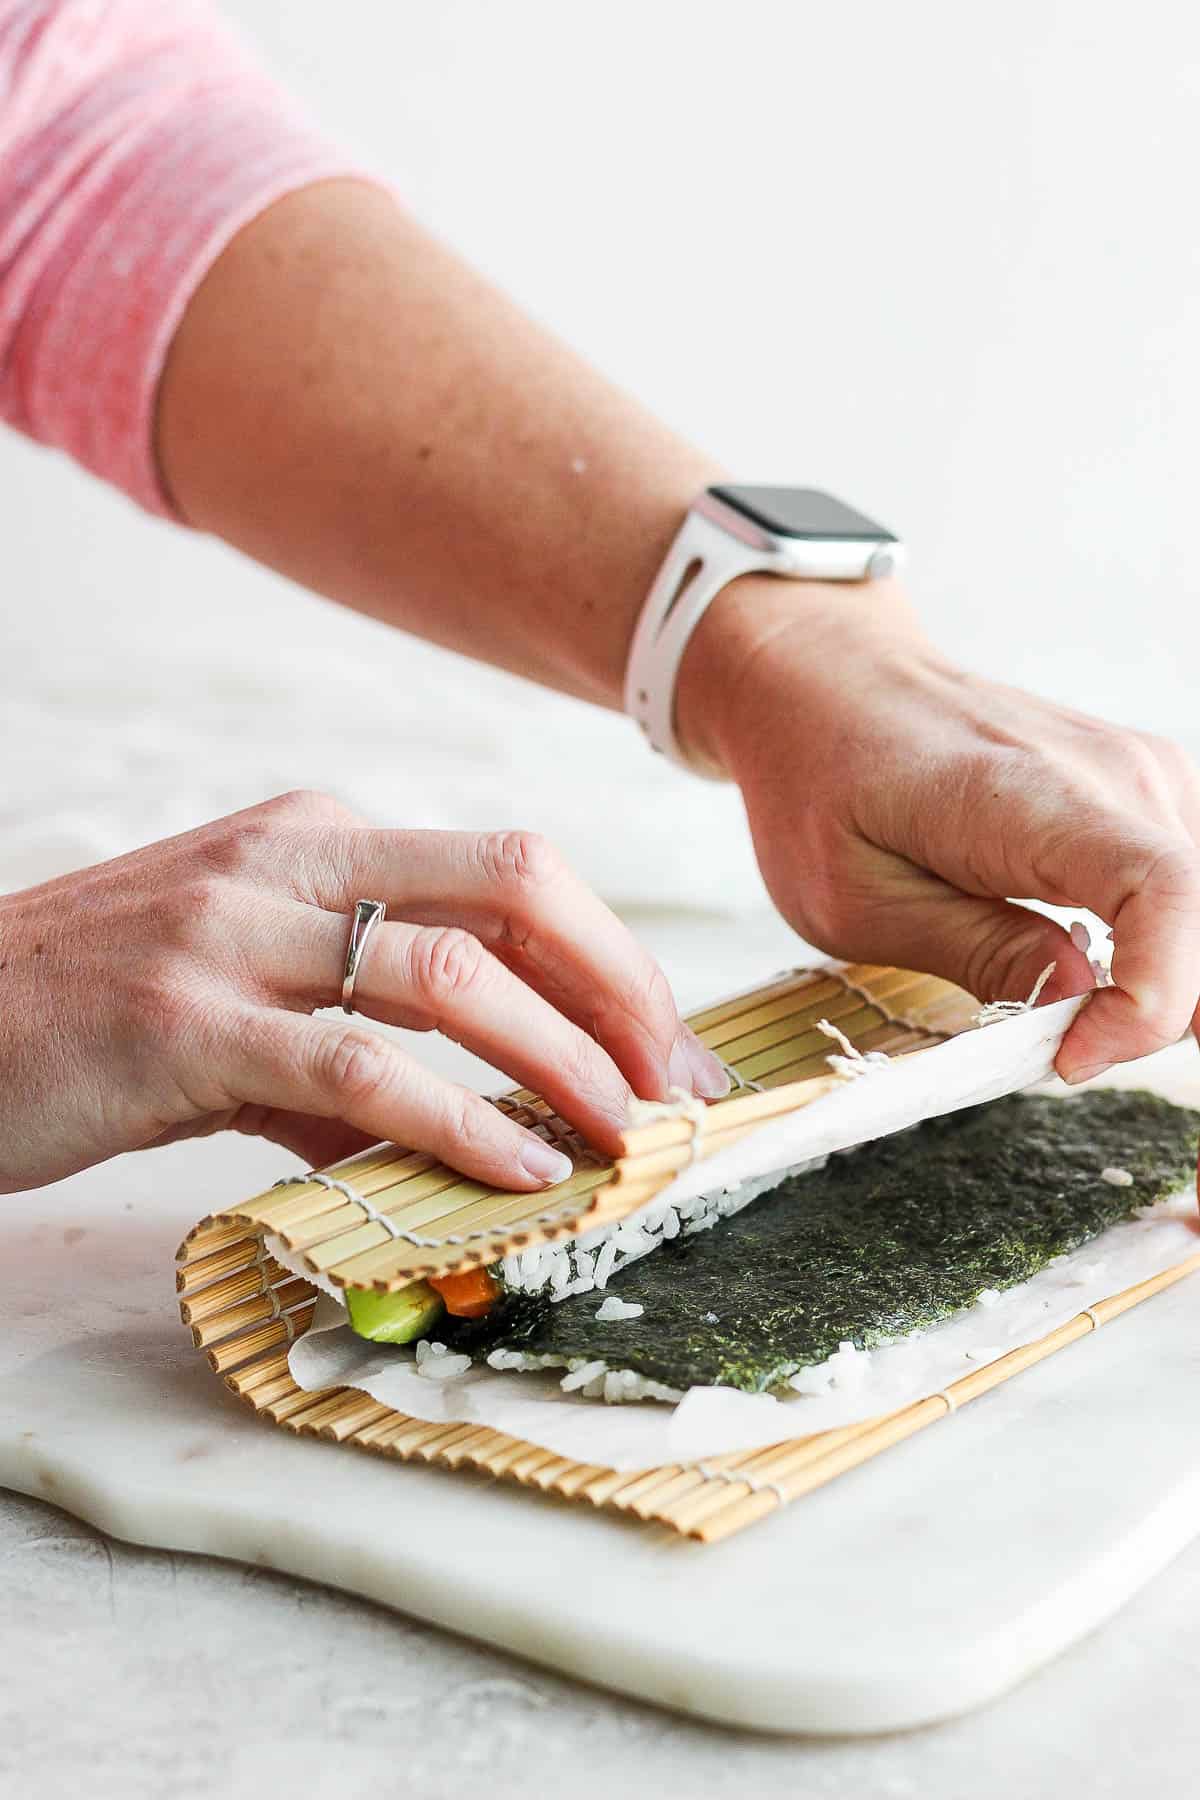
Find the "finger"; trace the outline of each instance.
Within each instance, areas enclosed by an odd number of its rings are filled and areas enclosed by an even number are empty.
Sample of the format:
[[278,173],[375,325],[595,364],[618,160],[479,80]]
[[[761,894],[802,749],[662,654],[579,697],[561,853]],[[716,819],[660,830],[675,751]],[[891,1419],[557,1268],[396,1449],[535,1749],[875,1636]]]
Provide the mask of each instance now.
[[237,1110],[228,1127],[239,1134],[260,1137],[283,1147],[302,1159],[309,1168],[324,1168],[370,1147],[377,1140],[373,1135],[335,1119],[323,1119],[296,1112],[245,1104]]
[[572,1161],[535,1134],[515,1124],[479,1095],[437,1077],[379,1034],[354,1025],[316,1019],[282,1010],[258,1009],[247,1015],[229,1041],[232,1066],[226,1079],[239,1100],[342,1122],[372,1136],[429,1153],[481,1183],[505,1189],[538,1190],[567,1178]]
[[[1078,1082],[1118,1061],[1140,1057],[1176,1040],[1186,1030],[1200,1003],[1200,852],[1171,809],[1154,816],[1099,803],[1087,795],[1049,784],[1011,804],[1009,828],[983,829],[976,820],[965,822],[956,839],[957,851],[973,850],[975,892],[1024,893],[1054,904],[1086,907],[1111,924],[1114,947],[1111,988],[1101,988],[1073,1025],[1060,1050],[1055,1066],[1064,1079]],[[961,879],[954,854],[948,853],[943,871],[954,881]]]
[[303,1159],[310,1168],[322,1168],[369,1147],[376,1139],[337,1120],[317,1118],[260,1105],[234,1103],[220,1112],[210,1113],[171,1126],[139,1147],[149,1149],[185,1140],[208,1137],[227,1130],[264,1139],[281,1146]]
[[[382,1021],[420,1030],[436,1029],[543,1096],[590,1141],[609,1153],[618,1154],[631,1096],[630,1087],[607,1052],[597,1042],[559,1012],[460,927],[426,927],[391,921],[376,928],[369,941],[354,990],[355,1010]],[[310,907],[296,907],[290,937],[293,971],[311,971],[310,981],[328,983],[345,946],[345,919]]]
[[1027,999],[1049,963],[1056,968],[1039,993],[1039,1005],[1089,990],[1094,981],[1088,960],[1056,921],[1015,903],[967,895],[933,875],[882,851],[873,851],[865,869],[855,871],[855,894],[848,896],[847,922],[833,947],[841,956],[927,971],[950,980],[981,1001]]
[[[1175,741],[1147,734],[1144,741],[1157,759],[1170,786],[1181,823],[1195,845],[1200,846],[1200,771],[1191,757]],[[1200,1006],[1191,1019],[1191,1032],[1200,1040]]]
[[1089,832],[1079,845],[1078,864],[1081,902],[1113,923],[1112,987],[1101,988],[1071,1028],[1057,1059],[1057,1070],[1067,1081],[1080,1082],[1117,1062],[1148,1054],[1177,1040],[1188,1029],[1200,1002],[1200,854],[1189,838],[1120,833],[1110,823],[1107,830]]
[[634,936],[538,835],[521,831],[488,834],[388,831],[315,832],[308,867],[311,899],[328,910],[346,913],[360,894],[376,895],[408,920],[427,925],[462,925],[604,1046],[638,1095],[660,1099],[674,1083],[715,1099],[728,1091],[728,1075],[681,1021],[665,976]]
[[[1048,830],[1041,834],[1035,870],[1035,898],[1086,907],[1113,924],[1112,988],[1100,988],[1069,1030],[1055,1062],[1063,1079],[1078,1083],[1116,1062],[1143,1056],[1177,1039],[1187,1029],[1200,1001],[1200,855],[1182,831],[1173,835],[1126,816],[1099,810],[1080,814],[1074,831]],[[1038,956],[1059,964],[1042,1000],[1085,991],[1092,984],[1085,958],[1055,923],[1004,902],[939,891],[947,885],[914,869],[908,893],[920,916],[915,938],[929,947],[917,966],[948,974],[982,997],[1008,983],[1007,997],[1024,997],[1018,984],[1036,978]],[[887,953],[906,936],[902,919],[893,922],[894,905],[888,907]],[[959,947],[937,948],[940,933]]]

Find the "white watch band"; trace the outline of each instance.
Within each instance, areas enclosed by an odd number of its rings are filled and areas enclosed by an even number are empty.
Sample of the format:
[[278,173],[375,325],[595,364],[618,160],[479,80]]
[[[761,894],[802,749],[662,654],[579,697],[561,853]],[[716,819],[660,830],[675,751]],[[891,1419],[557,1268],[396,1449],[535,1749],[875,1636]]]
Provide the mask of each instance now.
[[675,683],[687,644],[710,604],[729,583],[744,574],[778,567],[781,557],[765,533],[759,533],[750,521],[736,517],[719,525],[702,510],[710,497],[704,496],[688,513],[655,579],[636,625],[625,673],[624,710],[638,722],[654,749],[699,775],[711,772],[687,758],[674,732]]

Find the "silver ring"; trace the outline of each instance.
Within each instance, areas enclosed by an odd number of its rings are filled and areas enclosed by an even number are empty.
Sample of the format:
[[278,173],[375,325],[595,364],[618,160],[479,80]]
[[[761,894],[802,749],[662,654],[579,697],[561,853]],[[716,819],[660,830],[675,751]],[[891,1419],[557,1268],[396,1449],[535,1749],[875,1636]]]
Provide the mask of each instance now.
[[357,902],[354,910],[342,984],[341,1001],[343,1010],[348,1014],[354,1013],[353,997],[356,981],[367,943],[373,930],[386,917],[386,902],[364,899]]

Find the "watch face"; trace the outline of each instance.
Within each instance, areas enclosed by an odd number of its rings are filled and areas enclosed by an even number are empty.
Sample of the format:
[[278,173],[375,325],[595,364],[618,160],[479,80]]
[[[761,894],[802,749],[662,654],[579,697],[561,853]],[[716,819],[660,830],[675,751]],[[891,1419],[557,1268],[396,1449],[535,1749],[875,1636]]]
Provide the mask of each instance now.
[[838,539],[895,542],[894,536],[878,524],[825,492],[813,489],[763,486],[722,485],[711,488],[710,492],[777,536],[816,540]]

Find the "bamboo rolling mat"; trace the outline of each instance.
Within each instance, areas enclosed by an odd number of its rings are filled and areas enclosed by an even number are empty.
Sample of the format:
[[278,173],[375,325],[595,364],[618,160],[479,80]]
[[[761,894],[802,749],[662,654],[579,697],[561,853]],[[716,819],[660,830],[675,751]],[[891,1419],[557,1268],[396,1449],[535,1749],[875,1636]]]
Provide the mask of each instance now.
[[899,970],[852,965],[790,973],[761,988],[690,1015],[689,1024],[731,1071],[733,1091],[698,1118],[659,1118],[629,1131],[617,1162],[600,1159],[535,1095],[523,1090],[497,1101],[571,1155],[576,1173],[547,1196],[496,1192],[469,1181],[428,1157],[383,1144],[329,1169],[280,1184],[240,1206],[202,1220],[181,1244],[176,1282],[182,1319],[216,1374],[256,1412],[291,1431],[449,1469],[469,1468],[660,1525],[708,1544],[725,1538],[911,1435],[1200,1267],[1200,1255],[1092,1307],[1042,1339],[972,1371],[946,1389],[889,1415],[761,1449],[632,1473],[573,1461],[485,1426],[426,1422],[399,1413],[355,1389],[301,1390],[288,1372],[289,1345],[310,1326],[318,1288],[273,1260],[263,1240],[269,1232],[333,1283],[392,1292],[425,1275],[497,1261],[505,1254],[616,1221],[648,1203],[692,1158],[712,1155],[769,1117],[806,1105],[836,1084],[824,1071],[831,1046],[816,1020],[834,1022],[858,1049],[914,1054],[970,1026],[977,1002],[947,983]]
[[233,1252],[247,1231],[271,1233],[336,1285],[394,1291],[419,1278],[496,1261],[509,1252],[614,1222],[644,1204],[690,1161],[720,1151],[763,1120],[808,1104],[837,1085],[825,1062],[832,1045],[816,1024],[822,1018],[837,1026],[859,1049],[904,1054],[926,1048],[969,1026],[976,1003],[960,990],[933,978],[873,966],[853,965],[829,970],[801,970],[691,1016],[692,1029],[723,1059],[735,1083],[729,1097],[704,1109],[703,1119],[659,1119],[626,1132],[624,1153],[615,1163],[595,1155],[538,1095],[520,1089],[495,1103],[572,1156],[574,1174],[547,1194],[532,1196],[488,1189],[427,1156],[386,1143],[307,1176],[287,1181],[242,1205],[201,1221],[188,1236],[179,1257],[198,1282],[219,1272],[218,1255]]

